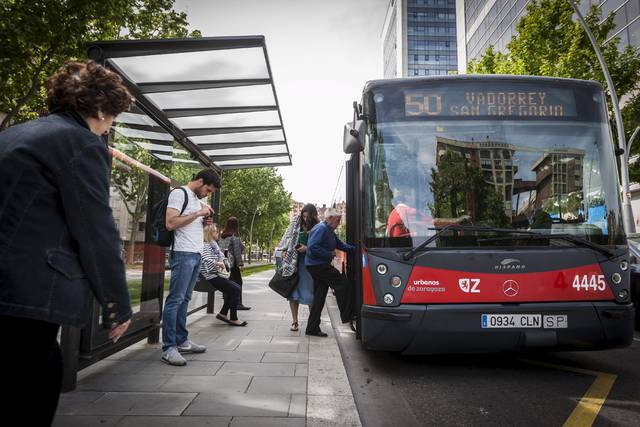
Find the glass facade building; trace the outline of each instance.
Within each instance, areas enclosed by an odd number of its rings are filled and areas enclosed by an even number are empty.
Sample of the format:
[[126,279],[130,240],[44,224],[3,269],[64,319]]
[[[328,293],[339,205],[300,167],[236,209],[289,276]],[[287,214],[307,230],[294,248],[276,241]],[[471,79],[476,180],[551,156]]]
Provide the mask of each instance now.
[[[498,51],[504,51],[507,45],[516,31],[516,26],[520,19],[526,12],[526,7],[530,0],[457,0],[458,38],[464,47],[463,51],[459,53],[460,66],[458,70],[462,73],[466,71],[466,63],[470,60],[480,57],[491,44]],[[610,36],[610,40],[616,37],[620,38],[620,48],[630,45],[640,47],[640,0],[582,0],[580,10],[585,14],[592,4],[598,6],[602,11],[602,16],[606,18],[611,12],[615,12],[616,29]]]
[[457,71],[456,16],[456,0],[391,0],[388,9],[382,34],[384,69],[384,77],[402,77],[444,75]]

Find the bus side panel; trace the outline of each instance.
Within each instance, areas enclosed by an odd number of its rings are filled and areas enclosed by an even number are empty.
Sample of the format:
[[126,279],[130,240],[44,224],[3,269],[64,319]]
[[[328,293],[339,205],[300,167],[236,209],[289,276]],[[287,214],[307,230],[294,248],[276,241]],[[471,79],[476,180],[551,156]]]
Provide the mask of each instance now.
[[420,332],[423,318],[426,311],[427,306],[405,306],[389,308],[385,307],[378,307],[363,305],[361,310],[362,320],[362,341],[365,348],[372,350],[401,351],[408,347]]

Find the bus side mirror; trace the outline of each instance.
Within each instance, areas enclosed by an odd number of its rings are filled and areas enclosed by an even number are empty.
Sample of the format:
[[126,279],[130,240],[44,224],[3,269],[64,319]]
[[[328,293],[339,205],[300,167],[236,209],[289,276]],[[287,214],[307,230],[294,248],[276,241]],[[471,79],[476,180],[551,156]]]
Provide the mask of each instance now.
[[350,122],[346,124],[344,128],[343,143],[343,151],[348,154],[351,153],[356,153],[360,152],[364,150],[364,142],[365,124],[364,120],[355,120],[354,122]]

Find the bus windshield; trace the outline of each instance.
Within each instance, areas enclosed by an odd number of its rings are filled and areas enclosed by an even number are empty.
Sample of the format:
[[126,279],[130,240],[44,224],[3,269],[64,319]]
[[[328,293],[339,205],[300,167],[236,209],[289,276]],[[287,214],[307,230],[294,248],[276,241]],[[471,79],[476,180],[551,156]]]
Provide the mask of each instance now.
[[[544,234],[572,234],[599,244],[624,244],[615,155],[601,89],[591,84],[563,83],[522,79],[511,81],[485,79],[476,81],[427,81],[396,83],[366,88],[364,96],[364,113],[368,122],[367,139],[364,154],[364,210],[366,244],[371,247],[409,247],[422,243],[439,228],[453,224],[532,231]],[[432,244],[439,246],[458,247],[481,246],[491,232],[452,232]],[[506,245],[550,245],[551,239],[515,239]],[[505,246],[504,239],[497,239],[496,245]]]

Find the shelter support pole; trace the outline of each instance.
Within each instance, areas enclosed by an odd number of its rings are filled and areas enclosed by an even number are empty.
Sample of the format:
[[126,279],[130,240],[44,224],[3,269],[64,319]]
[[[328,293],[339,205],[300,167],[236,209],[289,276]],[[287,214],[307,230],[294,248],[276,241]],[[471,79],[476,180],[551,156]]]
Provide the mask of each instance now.
[[620,162],[622,202],[622,214],[625,231],[627,234],[635,232],[635,225],[631,206],[629,186],[629,172],[626,152],[627,148],[625,140],[625,136],[622,118],[619,106],[619,102],[615,88],[605,60],[599,47],[598,43],[577,6],[573,0],[568,0],[575,12],[579,21],[590,40],[603,71],[611,97],[618,138],[618,147],[623,150],[622,160]]

